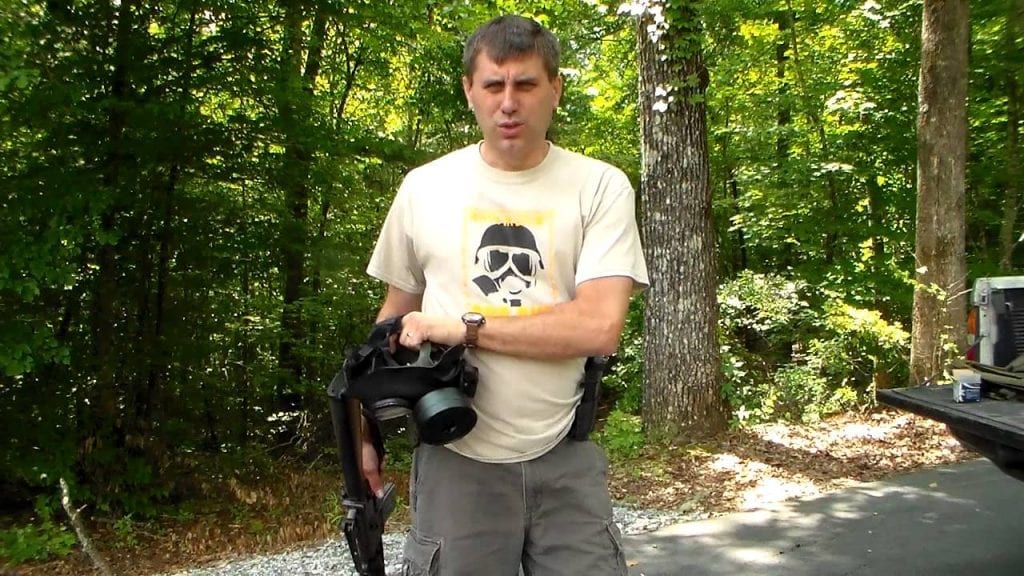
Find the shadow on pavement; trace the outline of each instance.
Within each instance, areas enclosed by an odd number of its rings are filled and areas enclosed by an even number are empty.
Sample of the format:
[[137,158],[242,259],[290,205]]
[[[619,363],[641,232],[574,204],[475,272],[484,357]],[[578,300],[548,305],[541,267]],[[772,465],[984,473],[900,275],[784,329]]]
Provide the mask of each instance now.
[[973,574],[999,576],[1024,575],[1024,484],[1005,475],[986,460],[977,461],[910,474],[881,482],[866,484],[810,500],[782,503],[766,509],[667,527],[651,534],[626,537],[625,543],[631,576],[822,575],[892,576]]

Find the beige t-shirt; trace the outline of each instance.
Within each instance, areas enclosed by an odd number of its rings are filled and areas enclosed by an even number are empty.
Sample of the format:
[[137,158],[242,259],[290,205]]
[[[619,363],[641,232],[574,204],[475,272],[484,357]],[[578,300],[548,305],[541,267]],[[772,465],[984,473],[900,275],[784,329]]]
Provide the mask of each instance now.
[[[544,161],[532,169],[515,172],[495,170],[482,160],[478,145],[471,145],[411,171],[403,181],[384,224],[367,270],[370,275],[409,293],[423,294],[423,313],[459,317],[467,311],[478,311],[488,317],[542,314],[554,304],[574,299],[576,286],[590,279],[612,276],[630,276],[640,289],[649,283],[635,219],[634,193],[626,176],[616,167],[552,145]],[[479,384],[473,402],[479,422],[467,436],[447,446],[462,455],[486,462],[519,462],[539,457],[567,435],[579,397],[584,358],[551,361],[528,359],[478,349],[467,352],[467,360],[479,369]]]

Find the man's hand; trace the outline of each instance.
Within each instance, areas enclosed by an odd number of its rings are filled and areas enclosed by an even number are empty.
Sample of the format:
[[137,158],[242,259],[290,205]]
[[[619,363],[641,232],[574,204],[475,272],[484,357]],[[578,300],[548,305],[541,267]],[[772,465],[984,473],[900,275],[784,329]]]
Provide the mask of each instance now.
[[369,484],[371,490],[377,497],[381,497],[383,494],[384,483],[382,474],[383,464],[378,455],[372,441],[368,437],[364,435],[362,442],[362,452],[361,456],[362,472]]
[[451,346],[463,344],[465,336],[465,326],[461,319],[430,315],[415,311],[404,315],[402,322],[402,332],[399,337],[399,343],[407,348],[418,349],[423,342],[429,342]]

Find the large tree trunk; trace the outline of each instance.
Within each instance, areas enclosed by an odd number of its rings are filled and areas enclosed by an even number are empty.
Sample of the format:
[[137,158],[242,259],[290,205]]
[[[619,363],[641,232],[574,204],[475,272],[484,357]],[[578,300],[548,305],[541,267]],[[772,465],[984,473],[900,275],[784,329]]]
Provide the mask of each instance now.
[[705,97],[708,75],[699,49],[691,41],[701,29],[691,8],[664,7],[671,23],[659,38],[651,38],[649,12],[641,19],[638,35],[640,50],[640,94],[643,165],[642,171],[643,225],[647,260],[653,282],[647,297],[645,313],[645,386],[643,420],[648,434],[656,438],[677,438],[689,431],[713,431],[726,427],[728,411],[720,389],[719,352],[716,333],[717,321],[715,240],[712,222]]
[[1019,145],[1020,99],[1018,77],[1021,71],[1021,50],[1018,44],[1018,36],[1024,16],[1024,0],[1015,0],[1011,3],[1006,26],[1006,56],[1009,60],[1005,65],[1005,76],[1007,99],[1006,194],[1004,204],[1004,214],[1000,231],[1000,253],[999,268],[1002,273],[1009,273],[1013,270],[1012,257],[1016,242],[1015,230],[1021,196],[1021,186],[1019,181],[1021,173]]
[[919,384],[940,377],[948,359],[964,348],[966,335],[965,328],[965,171],[967,130],[966,111],[969,22],[968,0],[925,0],[922,28],[922,48],[919,93],[918,136],[918,182],[916,232],[916,283],[914,295],[910,372],[911,384]]

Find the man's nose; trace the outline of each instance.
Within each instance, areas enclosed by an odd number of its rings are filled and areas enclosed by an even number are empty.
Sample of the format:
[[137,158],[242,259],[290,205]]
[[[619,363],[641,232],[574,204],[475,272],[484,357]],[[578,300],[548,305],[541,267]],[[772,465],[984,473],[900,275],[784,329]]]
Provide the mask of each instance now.
[[507,86],[502,94],[501,111],[505,114],[512,114],[517,110],[518,106],[517,98],[514,90],[514,86]]

